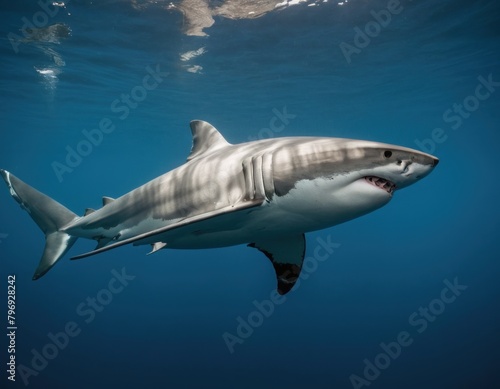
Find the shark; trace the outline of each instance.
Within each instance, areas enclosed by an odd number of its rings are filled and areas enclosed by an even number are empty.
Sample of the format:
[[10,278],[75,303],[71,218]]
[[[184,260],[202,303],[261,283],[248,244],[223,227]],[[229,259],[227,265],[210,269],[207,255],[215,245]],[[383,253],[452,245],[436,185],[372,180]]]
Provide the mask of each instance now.
[[68,251],[78,238],[93,239],[97,244],[93,251],[74,256],[72,259],[81,259],[126,245],[150,245],[152,254],[164,249],[207,249],[245,244],[262,252],[272,263],[276,276],[278,293],[284,295],[292,289],[300,274],[306,248],[305,233],[331,227],[362,216],[378,209],[390,202],[396,192],[417,182],[429,174],[440,162],[436,157],[413,149],[371,141],[325,137],[287,137],[266,139],[231,145],[215,127],[205,121],[195,120],[190,123],[192,135],[192,148],[186,162],[178,167],[117,198],[103,197],[102,208],[96,210],[87,208],[82,216],[77,215],[56,201],[28,185],[6,170],[0,170],[13,198],[26,210],[45,235],[45,249],[32,279],[38,279],[47,273]]

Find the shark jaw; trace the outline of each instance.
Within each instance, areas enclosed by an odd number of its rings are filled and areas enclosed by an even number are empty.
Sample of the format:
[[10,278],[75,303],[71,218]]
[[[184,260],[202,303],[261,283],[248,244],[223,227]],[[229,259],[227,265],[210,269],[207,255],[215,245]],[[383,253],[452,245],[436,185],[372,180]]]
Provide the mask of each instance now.
[[383,178],[372,176],[366,176],[364,179],[370,184],[385,191],[390,195],[392,196],[392,195],[396,189],[396,185],[390,181]]

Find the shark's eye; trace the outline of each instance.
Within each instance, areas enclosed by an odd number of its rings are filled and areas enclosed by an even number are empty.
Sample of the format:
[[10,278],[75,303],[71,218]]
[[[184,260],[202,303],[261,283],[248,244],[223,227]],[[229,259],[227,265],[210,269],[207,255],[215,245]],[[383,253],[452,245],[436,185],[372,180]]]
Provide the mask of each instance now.
[[388,150],[387,149],[384,153],[384,157],[386,158],[390,158],[392,156],[392,152]]

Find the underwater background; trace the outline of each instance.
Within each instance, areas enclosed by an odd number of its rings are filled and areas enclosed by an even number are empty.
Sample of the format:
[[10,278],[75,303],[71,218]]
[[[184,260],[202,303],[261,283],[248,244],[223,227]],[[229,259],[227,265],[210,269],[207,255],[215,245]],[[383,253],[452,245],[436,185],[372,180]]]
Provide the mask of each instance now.
[[304,388],[498,388],[500,309],[499,218],[500,28],[500,5],[494,1],[286,1],[279,3],[240,1],[83,1],[55,2],[2,1],[1,26],[0,166],[80,215],[87,207],[100,208],[102,196],[117,197],[183,163],[191,148],[190,120],[203,119],[216,126],[231,144],[280,136],[327,136],[372,140],[410,147],[437,155],[441,162],[431,175],[410,188],[397,192],[390,204],[373,213],[338,226],[306,235],[309,264],[304,277],[290,294],[273,300],[276,280],[271,264],[260,252],[242,246],[207,250],[165,250],[147,257],[148,247],[122,247],[84,260],[70,261],[70,256],[93,250],[95,242],[79,240],[64,259],[40,281],[30,280],[44,248],[43,234],[0,184],[0,321],[7,335],[8,275],[15,275],[16,304],[15,315],[15,382],[8,381],[9,336],[4,336],[0,345],[2,387],[64,388]]

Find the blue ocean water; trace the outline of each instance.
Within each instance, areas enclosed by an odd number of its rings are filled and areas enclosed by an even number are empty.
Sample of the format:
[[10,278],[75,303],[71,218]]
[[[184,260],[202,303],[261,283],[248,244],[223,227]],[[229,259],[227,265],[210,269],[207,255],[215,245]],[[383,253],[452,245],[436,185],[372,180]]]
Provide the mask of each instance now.
[[[373,213],[334,228],[307,234],[309,267],[297,288],[281,299],[275,300],[275,275],[269,262],[260,252],[242,246],[208,250],[164,250],[146,258],[147,247],[123,247],[80,261],[63,260],[40,281],[30,280],[44,247],[43,234],[5,189],[0,191],[1,318],[7,334],[7,276],[16,275],[16,383],[8,382],[6,369],[1,372],[2,387],[64,388],[153,387],[186,388],[495,388],[500,340],[498,237],[499,226],[497,165],[500,115],[499,3],[492,1],[367,1],[290,3],[255,19],[217,16],[205,36],[188,35],[189,19],[179,2],[72,1],[68,2],[11,2],[1,5],[1,117],[0,166],[78,213],[101,206],[101,195],[117,197],[184,162],[191,148],[190,119],[211,121],[232,144],[266,137],[311,135],[373,140],[411,147],[435,154],[442,161],[432,174],[414,186],[396,193],[390,204]],[[70,252],[75,255],[94,249],[94,242],[78,241]],[[90,149],[81,142],[98,127],[102,135]],[[9,358],[9,337],[3,337],[0,352],[3,367]],[[216,9],[222,2],[209,2]]]

